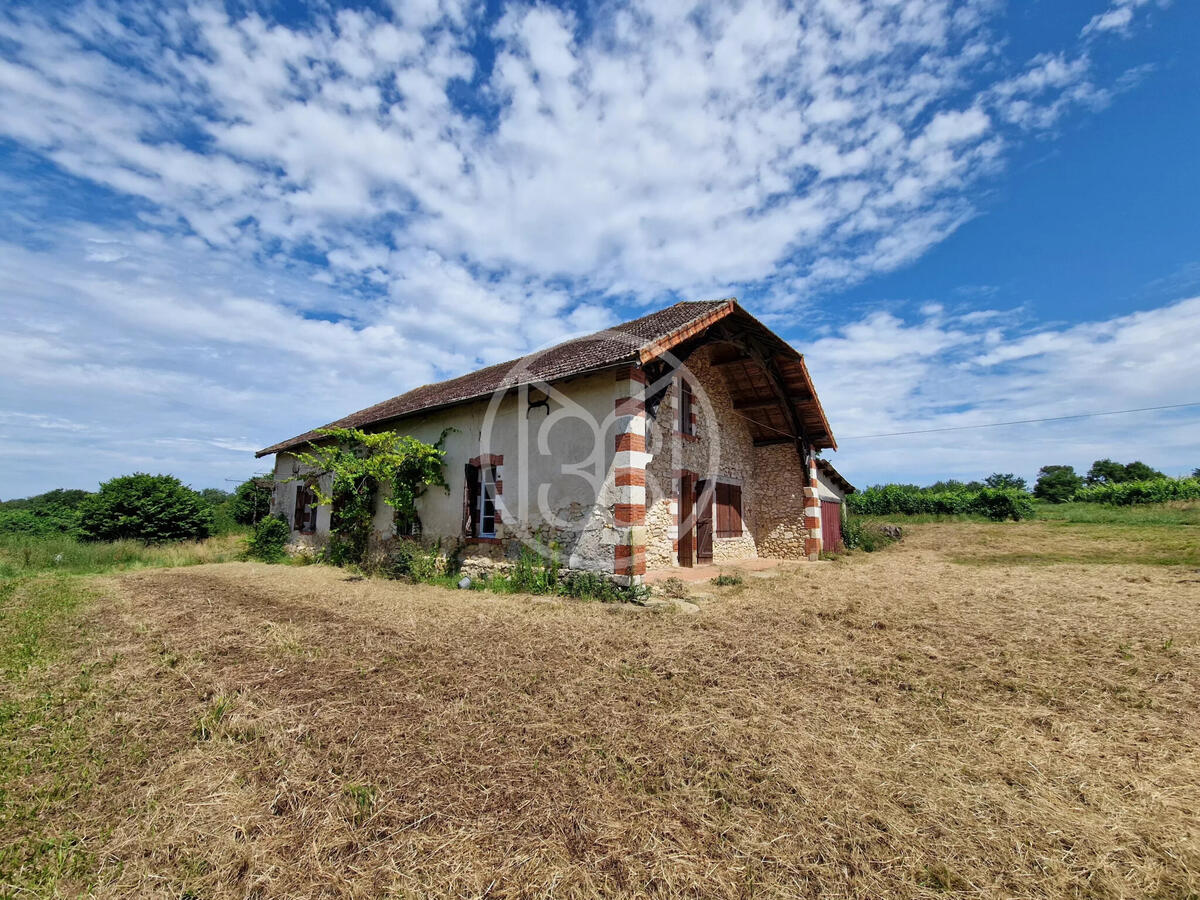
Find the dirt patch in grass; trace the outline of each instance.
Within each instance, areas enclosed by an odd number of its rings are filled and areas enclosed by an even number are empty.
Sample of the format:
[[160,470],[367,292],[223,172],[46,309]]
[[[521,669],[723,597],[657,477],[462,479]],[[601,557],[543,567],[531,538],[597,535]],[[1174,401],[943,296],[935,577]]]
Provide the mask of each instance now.
[[[964,565],[955,558],[996,552],[984,531],[956,525],[921,527],[889,551],[809,565],[714,596],[693,616],[371,581],[350,582],[337,570],[228,564],[95,578],[102,598],[85,613],[89,639],[71,662],[108,660],[92,677],[103,702],[85,751],[97,772],[68,804],[46,805],[47,835],[70,832],[91,864],[71,882],[110,896],[437,896],[1186,897],[1200,891],[1200,711],[1200,576],[1188,568],[1122,565]],[[19,777],[9,790],[34,789]]]

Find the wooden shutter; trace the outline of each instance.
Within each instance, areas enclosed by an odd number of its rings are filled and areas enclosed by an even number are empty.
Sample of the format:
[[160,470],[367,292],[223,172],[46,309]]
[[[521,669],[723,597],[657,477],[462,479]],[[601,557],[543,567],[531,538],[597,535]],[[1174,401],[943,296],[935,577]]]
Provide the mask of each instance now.
[[742,532],[741,485],[718,482],[716,486],[715,498],[716,502],[716,532],[718,537],[740,537]]
[[480,471],[478,466],[467,464],[465,468],[465,489],[466,497],[465,526],[466,531],[469,536],[476,536],[478,532],[478,516],[480,481]]
[[742,507],[742,487],[738,485],[729,485],[729,521],[730,537],[740,537],[743,530]]
[[718,482],[715,486],[716,520],[716,532],[718,537],[728,537],[728,492],[729,484]]
[[680,384],[680,419],[678,429],[682,433],[690,435],[693,434],[692,423],[693,394],[690,385],[685,379],[681,379]]
[[298,485],[296,489],[296,495],[294,511],[293,526],[295,530],[303,530],[305,519],[305,512],[307,496],[307,487],[303,485]]

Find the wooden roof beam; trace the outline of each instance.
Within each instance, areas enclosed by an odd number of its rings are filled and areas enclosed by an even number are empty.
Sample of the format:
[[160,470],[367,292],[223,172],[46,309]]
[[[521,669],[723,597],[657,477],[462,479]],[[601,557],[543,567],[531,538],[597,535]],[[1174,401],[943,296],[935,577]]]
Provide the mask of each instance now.
[[732,403],[734,411],[748,411],[779,406],[780,402],[777,397],[765,398],[736,402]]
[[754,363],[755,361],[750,355],[744,355],[725,360],[711,361],[710,366],[714,368],[722,368],[741,364]]

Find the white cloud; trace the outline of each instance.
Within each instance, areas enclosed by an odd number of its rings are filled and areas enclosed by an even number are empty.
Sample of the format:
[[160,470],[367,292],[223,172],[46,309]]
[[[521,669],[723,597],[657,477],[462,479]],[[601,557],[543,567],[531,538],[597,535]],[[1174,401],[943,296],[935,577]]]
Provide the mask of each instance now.
[[982,429],[876,438],[865,436],[1199,402],[1200,361],[1193,349],[1200,344],[1200,297],[1162,307],[1104,320],[1054,328],[1029,328],[1018,312],[995,310],[949,315],[936,305],[924,306],[913,322],[879,311],[801,349],[805,354],[841,447],[833,461],[852,480],[868,472],[872,480],[897,479],[929,482],[946,477],[977,478],[995,471],[1016,471],[1031,478],[1041,465],[1066,463],[1085,467],[1098,457],[1139,458],[1165,471],[1189,473],[1197,464],[1195,447],[1200,446],[1200,408]]
[[[178,472],[201,484],[217,484],[262,465],[251,460],[251,451],[423,383],[518,354],[522,349],[608,324],[610,313],[583,304],[567,312],[564,296],[502,285],[494,290],[474,282],[469,273],[434,256],[404,261],[410,296],[437,289],[452,305],[430,307],[425,313],[313,282],[297,271],[248,267],[234,253],[178,246],[154,234],[111,234],[88,228],[63,234],[59,243],[36,250],[0,241],[0,293],[9,316],[0,325],[0,351],[12,376],[0,381],[0,426],[7,460],[3,489],[6,495],[67,483],[84,488],[134,465]],[[65,433],[80,452],[53,456]],[[336,322],[321,317],[333,307],[342,315]]]
[[[514,2],[490,25],[477,4],[449,0],[396,0],[389,11],[312,9],[301,25],[203,0],[183,6],[87,0],[69,7],[9,5],[0,12],[0,138],[49,164],[28,178],[0,176],[16,239],[0,244],[0,347],[15,378],[0,385],[0,406],[18,415],[47,415],[7,442],[9,483],[49,488],[69,476],[52,468],[48,422],[79,422],[93,451],[68,475],[82,485],[137,464],[208,478],[244,472],[237,449],[273,441],[410,387],[613,322],[625,311],[668,298],[757,293],[767,316],[793,311],[812,297],[911,262],[971,218],[978,183],[1000,171],[1014,143],[1108,99],[1087,51],[1069,46],[1026,61],[1007,59],[995,0],[861,0],[692,4],[646,0],[608,7],[587,22],[550,6]],[[955,352],[999,353],[1017,351],[995,324],[932,311],[916,326],[882,313],[850,327],[811,356],[896,368],[873,387],[900,405],[929,372],[926,356],[887,358],[900,346]],[[102,187],[101,212],[64,203],[87,182]],[[989,367],[1019,366],[1047,352],[1028,339],[1025,355]],[[866,415],[851,397],[837,406],[839,418]],[[480,42],[495,52],[490,66],[471,54]]]
[[[364,261],[395,245],[423,249],[519,280],[569,279],[615,295],[706,294],[722,286],[783,279],[794,302],[813,288],[847,283],[903,264],[951,232],[970,210],[963,191],[998,168],[1010,138],[1001,126],[1050,127],[1067,109],[1103,95],[1089,80],[1090,60],[1063,50],[1007,77],[992,34],[994,4],[979,0],[952,9],[941,1],[828,3],[812,0],[790,8],[765,0],[748,0],[737,7],[636,2],[584,30],[571,15],[549,7],[512,4],[487,37],[496,43],[495,65],[481,73],[468,49],[477,37],[460,7],[431,3],[399,6],[394,21],[368,11],[344,10],[304,27],[289,27],[252,13],[236,18],[204,2],[166,12],[152,6],[86,4],[68,16],[15,11],[2,29],[17,49],[0,68],[0,130],[74,173],[154,204],[214,245],[251,253],[274,243],[330,253],[330,264],[360,272]],[[381,282],[405,275],[391,255],[375,264]],[[359,247],[347,252],[348,229]]]
[[[1108,32],[1128,36],[1136,10],[1149,4],[1152,0],[1114,0],[1107,10],[1092,17],[1082,30],[1081,34],[1086,37]],[[1170,0],[1165,0],[1160,5],[1165,5]]]

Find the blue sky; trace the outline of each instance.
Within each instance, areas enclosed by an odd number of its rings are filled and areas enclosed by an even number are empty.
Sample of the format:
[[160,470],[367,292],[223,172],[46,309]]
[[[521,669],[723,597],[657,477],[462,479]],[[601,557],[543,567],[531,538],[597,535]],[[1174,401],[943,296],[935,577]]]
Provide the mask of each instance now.
[[1200,401],[1200,165],[1200,7],[1150,0],[1012,3],[940,0],[717,4],[549,4],[400,0],[391,4],[7,4],[0,13],[0,335],[7,369],[0,387],[0,498],[62,486],[85,487],[130,470],[172,471],[196,486],[224,486],[262,467],[252,450],[393,394],[681,300],[735,295],[805,353],[841,447],[834,461],[856,483],[1035,472],[1040,465],[1140,458],[1176,475],[1200,465],[1200,408],[881,439],[866,435]]

